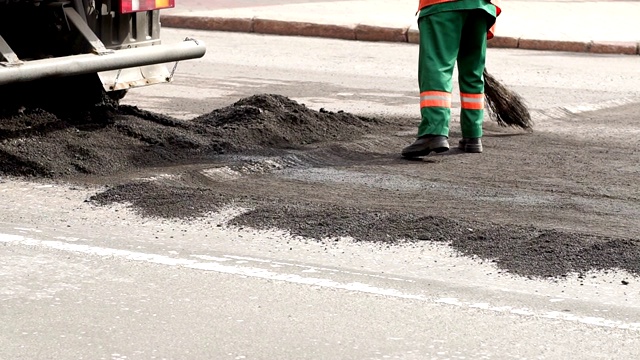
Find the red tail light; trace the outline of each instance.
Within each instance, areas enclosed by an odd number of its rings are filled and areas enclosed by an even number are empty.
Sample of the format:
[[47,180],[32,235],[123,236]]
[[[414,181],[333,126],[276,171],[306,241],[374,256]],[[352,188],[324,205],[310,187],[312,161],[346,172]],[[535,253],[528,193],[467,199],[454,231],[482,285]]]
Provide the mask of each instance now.
[[167,8],[173,8],[174,6],[175,0],[121,0],[121,13],[129,13]]

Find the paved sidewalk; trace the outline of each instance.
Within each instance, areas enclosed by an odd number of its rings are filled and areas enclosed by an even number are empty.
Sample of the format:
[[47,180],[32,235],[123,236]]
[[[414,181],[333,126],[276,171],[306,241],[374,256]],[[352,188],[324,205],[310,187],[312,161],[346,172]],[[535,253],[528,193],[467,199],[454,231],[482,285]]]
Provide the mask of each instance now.
[[[232,1],[226,0],[176,0],[177,8],[163,11],[162,20],[163,26],[208,30],[246,32],[266,34],[309,36],[356,40],[418,43],[418,32],[415,14],[418,0],[337,0],[331,1],[301,0],[297,1],[275,0]],[[602,0],[598,1],[565,0],[559,1],[546,0],[528,1],[505,0],[503,4],[503,14],[499,17],[496,37],[488,43],[490,47],[634,55],[640,54],[640,1]]]

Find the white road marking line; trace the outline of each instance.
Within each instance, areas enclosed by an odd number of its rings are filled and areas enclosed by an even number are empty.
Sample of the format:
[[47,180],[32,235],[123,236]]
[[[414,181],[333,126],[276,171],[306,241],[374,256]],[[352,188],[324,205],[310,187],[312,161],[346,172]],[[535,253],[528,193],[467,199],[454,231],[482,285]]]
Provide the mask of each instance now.
[[37,229],[27,228],[16,227],[13,229],[21,231],[32,232],[41,233],[42,231]]
[[532,115],[534,122],[544,121],[550,119],[563,119],[570,115],[576,115],[584,113],[612,108],[626,105],[636,103],[638,99],[630,98],[622,98],[596,103],[583,103],[545,109],[533,110]]
[[[594,326],[633,330],[640,331],[640,322],[626,322],[598,317],[580,316],[556,311],[538,312],[532,310],[508,306],[494,307],[487,303],[473,303],[461,301],[456,298],[446,298],[432,299],[420,294],[407,293],[391,288],[382,288],[359,282],[345,283],[326,278],[306,277],[295,274],[283,273],[278,273],[261,268],[233,265],[224,265],[217,262],[201,262],[194,260],[117,249],[47,240],[39,240],[18,235],[0,234],[0,244],[35,247],[108,258],[114,258],[207,271],[271,280],[276,280],[291,283],[345,290],[370,294],[422,301],[431,303],[447,305],[465,309],[477,309],[523,316],[575,322]],[[366,277],[367,274],[361,274],[351,271],[350,274]],[[250,258],[257,261],[269,263],[269,260]],[[228,258],[240,258],[233,256],[224,256]]]
[[629,98],[622,98],[602,102],[598,103],[585,103],[581,104],[569,105],[562,108],[571,113],[576,114],[593,111],[601,110],[614,107],[626,105],[637,102],[637,99]]
[[326,271],[336,273],[348,274],[352,274],[360,276],[365,276],[375,278],[379,278],[387,280],[392,280],[405,282],[414,283],[415,281],[409,279],[405,279],[394,277],[390,277],[372,274],[367,274],[342,270],[327,268],[283,262],[279,261],[275,261],[264,259],[260,259],[249,257],[241,256],[225,255],[226,258],[240,260],[244,260],[256,262],[261,263],[269,263],[274,265],[292,267],[298,267],[306,269],[302,272],[321,271]]
[[197,258],[202,260],[213,261],[221,261],[219,262],[229,261],[229,259],[225,258],[211,256],[205,255],[191,255],[191,257]]

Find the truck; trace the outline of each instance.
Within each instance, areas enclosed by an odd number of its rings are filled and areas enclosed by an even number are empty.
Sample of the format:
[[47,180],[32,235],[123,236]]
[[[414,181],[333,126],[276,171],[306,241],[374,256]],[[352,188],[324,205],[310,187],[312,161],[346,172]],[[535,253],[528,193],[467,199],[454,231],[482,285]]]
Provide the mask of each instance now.
[[115,100],[121,99],[128,90],[135,87],[171,82],[178,62],[203,57],[207,49],[203,42],[192,38],[173,44],[162,44],[160,37],[160,12],[175,6],[175,0],[0,0],[0,104],[31,99],[48,99],[52,102],[72,104],[91,99],[88,94],[105,94]]

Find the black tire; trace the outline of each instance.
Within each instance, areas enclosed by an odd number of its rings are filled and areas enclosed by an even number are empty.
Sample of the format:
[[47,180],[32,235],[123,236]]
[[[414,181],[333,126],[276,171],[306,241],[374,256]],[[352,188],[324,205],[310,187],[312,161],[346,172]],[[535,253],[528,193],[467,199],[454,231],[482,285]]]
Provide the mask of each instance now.
[[86,75],[41,80],[28,83],[13,84],[0,87],[0,96],[3,100],[0,112],[5,113],[12,113],[22,108],[39,108],[54,113],[66,113],[87,110],[100,105],[118,106],[118,100],[112,98],[104,90],[97,74],[88,74]]
[[128,91],[129,90],[115,90],[117,91],[113,91],[107,92],[107,96],[114,101],[118,103],[121,100],[125,97]]

